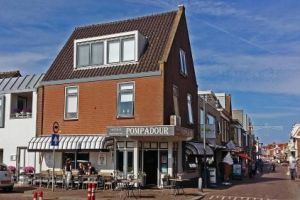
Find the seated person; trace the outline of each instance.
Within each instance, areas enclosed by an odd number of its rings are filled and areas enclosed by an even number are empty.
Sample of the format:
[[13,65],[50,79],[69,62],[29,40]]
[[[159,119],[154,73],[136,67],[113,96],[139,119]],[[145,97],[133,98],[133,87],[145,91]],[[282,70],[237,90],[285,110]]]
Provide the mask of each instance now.
[[87,170],[86,174],[89,175],[96,174],[96,171],[94,167],[93,168],[90,162],[88,162],[87,166]]
[[85,173],[85,165],[84,167],[83,163],[79,163],[78,174],[80,175],[84,175]]

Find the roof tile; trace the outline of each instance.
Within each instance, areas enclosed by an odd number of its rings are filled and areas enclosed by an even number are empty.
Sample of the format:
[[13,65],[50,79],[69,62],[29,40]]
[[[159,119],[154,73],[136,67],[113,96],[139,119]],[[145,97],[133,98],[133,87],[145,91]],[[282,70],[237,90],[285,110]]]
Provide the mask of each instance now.
[[[163,13],[154,15],[107,23],[76,28],[56,58],[46,74],[43,81],[50,81],[70,79],[76,79],[100,76],[105,76],[123,74],[146,72],[159,70],[159,66],[158,62],[161,58],[177,11]],[[124,32],[132,31],[137,30],[148,39],[148,43],[147,48],[137,64],[130,64],[89,69],[78,70],[74,71],[73,66],[73,42],[75,39],[79,39],[100,36]]]

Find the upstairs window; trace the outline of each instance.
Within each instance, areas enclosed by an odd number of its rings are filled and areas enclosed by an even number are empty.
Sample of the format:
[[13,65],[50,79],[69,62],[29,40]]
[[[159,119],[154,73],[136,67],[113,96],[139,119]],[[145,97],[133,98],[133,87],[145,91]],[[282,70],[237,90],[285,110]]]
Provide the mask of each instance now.
[[187,71],[186,57],[185,50],[184,52],[181,48],[179,51],[180,55],[180,73],[185,76],[187,76],[188,72],[187,74]]
[[74,68],[95,67],[101,67],[109,65],[116,65],[121,64],[125,62],[131,62],[138,61],[138,58],[142,53],[146,43],[146,38],[137,31],[132,31],[130,32],[121,33],[110,35],[102,36],[91,38],[79,39],[74,41]]
[[134,83],[120,83],[118,87],[118,117],[132,117],[134,114]]
[[4,107],[5,103],[5,96],[0,96],[0,128],[4,128],[4,123],[5,117],[4,112],[5,114],[4,110],[5,112],[5,105]]
[[76,86],[65,87],[65,119],[78,119],[78,87]]
[[178,103],[179,95],[179,90],[177,86],[175,85],[173,85],[173,95],[174,111],[176,116],[180,116],[179,109],[179,101]]
[[93,42],[88,43],[81,43],[77,45],[77,67],[81,67],[99,65],[103,65],[104,63],[104,43],[102,42]]
[[192,98],[191,94],[188,94],[187,96],[187,100],[188,114],[188,120],[189,124],[193,124],[194,120],[193,120],[192,105]]

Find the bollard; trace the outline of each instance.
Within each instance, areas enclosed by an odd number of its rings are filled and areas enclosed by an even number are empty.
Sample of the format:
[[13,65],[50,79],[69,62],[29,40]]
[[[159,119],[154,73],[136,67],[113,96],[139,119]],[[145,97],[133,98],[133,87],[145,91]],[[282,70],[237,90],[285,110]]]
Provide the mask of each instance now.
[[33,193],[33,200],[37,200],[37,192],[35,190]]
[[203,192],[202,181],[202,179],[201,176],[198,180],[198,189],[202,192]]
[[95,200],[95,183],[90,184],[92,185],[91,194],[91,200]]
[[37,200],[43,200],[43,191],[40,191],[39,194],[39,199]]
[[86,184],[88,185],[88,196],[87,200],[91,200],[91,184],[90,183]]

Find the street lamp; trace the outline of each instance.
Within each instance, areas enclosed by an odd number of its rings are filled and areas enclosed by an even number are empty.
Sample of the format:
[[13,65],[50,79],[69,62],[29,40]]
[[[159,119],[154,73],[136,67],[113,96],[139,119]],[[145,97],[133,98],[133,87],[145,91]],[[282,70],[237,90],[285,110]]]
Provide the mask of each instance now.
[[207,177],[206,160],[206,103],[207,97],[204,93],[203,98],[203,113],[204,117],[203,130],[203,139],[204,155],[204,188],[207,188]]

